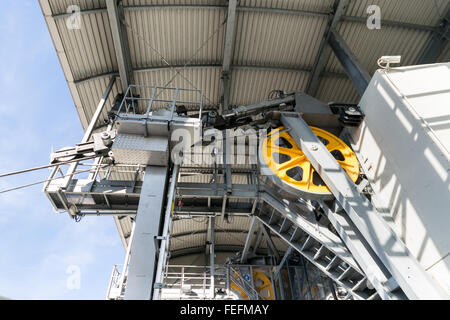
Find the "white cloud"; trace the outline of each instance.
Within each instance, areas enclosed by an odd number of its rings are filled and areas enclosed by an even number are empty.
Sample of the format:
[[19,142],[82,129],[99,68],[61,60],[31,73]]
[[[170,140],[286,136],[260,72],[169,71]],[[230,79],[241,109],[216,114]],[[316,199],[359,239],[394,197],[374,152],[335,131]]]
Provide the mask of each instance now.
[[[2,237],[0,244],[0,295],[16,299],[103,299],[113,264],[122,262],[124,254],[112,217],[86,218],[78,225],[65,214],[56,215],[48,200],[42,192],[42,185],[34,187],[0,195],[0,233]],[[37,1],[4,1],[0,17],[2,21],[0,25],[0,94],[0,155],[0,173],[42,165],[48,163],[51,144],[57,148],[78,143],[82,135],[81,127],[59,64]],[[44,170],[0,180],[0,190],[46,179],[50,171]],[[82,275],[81,290],[67,290],[66,282],[68,275],[66,271],[69,265],[80,265]]]

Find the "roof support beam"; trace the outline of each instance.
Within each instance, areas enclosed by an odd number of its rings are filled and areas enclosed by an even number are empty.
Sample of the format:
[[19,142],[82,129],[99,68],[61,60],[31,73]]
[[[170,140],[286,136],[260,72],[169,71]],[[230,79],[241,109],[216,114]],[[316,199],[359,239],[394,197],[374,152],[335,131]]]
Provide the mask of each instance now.
[[[179,238],[191,236],[194,234],[197,235],[202,234],[206,234],[207,239],[209,239],[211,228],[211,226],[208,221],[208,224],[207,229],[201,230],[192,231],[174,234],[169,237],[172,238]],[[215,235],[216,234],[222,234],[224,233],[229,234],[233,233],[236,234],[247,234],[249,230],[241,229],[228,229],[224,230],[220,229],[214,230]],[[203,252],[205,247],[206,246],[203,246]],[[207,254],[208,256],[210,251],[208,251]],[[210,217],[207,219],[212,218],[214,217]]]
[[[218,5],[141,5],[137,6],[128,6],[124,7],[124,11],[135,11],[156,10],[179,9],[195,10],[202,9],[226,10],[228,6]],[[302,10],[279,9],[273,8],[242,7],[238,6],[236,10],[239,12],[258,12],[276,14],[307,16],[323,18],[327,18],[328,14],[325,12],[318,12]],[[437,27],[398,21],[386,20],[382,19],[383,26],[404,28],[427,31],[435,31]],[[343,21],[366,24],[367,18],[363,16],[359,17],[355,16],[342,16]],[[98,9],[89,9],[80,11],[80,15],[96,14],[106,12],[106,8],[100,8]],[[53,19],[62,19],[70,17],[72,14],[62,13],[60,14],[52,14]]]
[[[294,68],[275,66],[242,65],[231,65],[231,70],[258,70],[270,72],[270,71],[297,72],[310,73],[312,70],[308,68]],[[197,65],[185,65],[163,66],[147,67],[136,69],[135,68],[134,72],[145,72],[158,71],[170,69],[185,69],[208,68],[222,68],[222,65],[216,64],[199,64]],[[96,80],[101,78],[115,76],[119,76],[116,72],[111,72],[80,79],[73,82],[77,85],[82,84],[89,81]],[[322,73],[322,75],[328,77],[347,78],[346,74],[342,73],[326,72],[326,71]]]
[[237,0],[229,0],[227,22],[225,38],[224,51],[223,65],[222,74],[222,82],[223,88],[221,100],[221,106],[219,110],[219,114],[223,114],[223,112],[228,110],[229,103],[230,83],[230,74],[235,38],[236,12]]
[[[200,253],[204,252],[204,247],[202,244],[202,246],[186,248],[171,251],[171,259],[181,256],[192,254]],[[242,249],[242,245],[217,244],[216,244],[215,247],[215,252],[230,252],[234,253]],[[257,252],[259,254],[265,254],[267,250],[263,249],[262,249]]]
[[333,12],[330,16],[324,35],[319,48],[319,52],[316,58],[314,65],[313,70],[308,81],[306,92],[307,93],[313,96],[316,96],[319,84],[321,74],[325,68],[331,49],[328,43],[328,41],[330,34],[330,30],[336,27],[341,18],[344,13],[347,6],[350,0],[335,0]]
[[439,29],[434,32],[432,37],[426,46],[421,56],[420,56],[418,64],[426,64],[435,63],[443,51],[449,40],[450,34],[450,4]]
[[354,54],[350,49],[344,40],[335,29],[331,29],[328,41],[330,46],[351,80],[361,96],[363,95],[371,79],[369,74],[358,60]]
[[82,143],[87,142],[89,141],[92,135],[92,134],[96,128],[96,125],[103,111],[110,94],[112,90],[116,80],[116,76],[112,76],[102,97],[98,105],[94,114],[90,120],[90,124],[89,125],[85,132],[83,139],[82,138]]
[[127,35],[126,28],[123,22],[124,20],[124,13],[121,1],[115,0],[106,0],[107,10],[111,30],[114,44],[122,87],[123,93],[127,90],[129,85],[133,83],[133,72],[132,68]]

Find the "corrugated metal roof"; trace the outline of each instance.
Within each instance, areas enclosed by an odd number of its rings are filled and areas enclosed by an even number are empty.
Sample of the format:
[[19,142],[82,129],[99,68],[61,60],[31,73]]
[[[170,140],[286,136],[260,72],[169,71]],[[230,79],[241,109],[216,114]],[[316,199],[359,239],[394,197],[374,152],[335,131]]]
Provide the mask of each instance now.
[[[208,218],[198,218],[180,219],[173,221],[170,240],[170,250],[175,251],[190,248],[198,248],[206,246],[208,225]],[[218,217],[215,224],[215,244],[219,246],[244,246],[250,225],[251,217],[235,216],[229,223]],[[126,239],[127,244],[132,227],[132,223],[129,217],[125,217],[119,220],[120,230]],[[272,235],[272,240],[278,250],[283,251],[287,250],[287,245],[285,241],[277,237]],[[261,241],[259,248],[266,248],[267,246],[265,241]]]
[[[226,25],[227,0],[124,0],[125,19],[135,83],[143,85],[167,85],[173,87],[196,88],[204,91],[204,107],[218,107],[222,91],[221,79]],[[240,0],[236,17],[236,34],[231,66],[230,101],[232,105],[245,105],[265,100],[270,90],[304,91],[314,65],[334,0]],[[82,124],[86,128],[111,77],[119,73],[105,0],[39,0],[44,13],[75,103]],[[337,27],[338,31],[365,68],[372,74],[377,68],[376,61],[381,55],[402,55],[402,65],[415,64],[432,35],[432,29],[439,26],[450,0],[423,1],[419,0],[360,0],[351,1]],[[324,73],[320,81],[317,97],[325,102],[332,101],[358,102],[358,94],[334,55],[330,52]],[[177,238],[171,244],[174,250],[205,245],[207,224],[190,219],[174,221],[174,233],[198,233]],[[367,9],[369,5],[380,5],[382,19],[391,21],[378,30],[370,30],[366,27]],[[78,5],[83,13],[81,17],[81,29],[68,29],[66,24],[67,10],[71,5]],[[216,243],[241,245],[245,239],[245,233],[217,232]],[[231,225],[219,221],[216,227],[231,230],[248,230],[249,218],[235,218]],[[189,182],[210,183],[213,175],[203,174],[183,177],[180,181]],[[129,168],[117,169],[110,176],[114,179],[129,179],[133,174]],[[118,221],[120,233],[126,236],[131,232],[131,221],[128,217]],[[115,95],[121,91],[120,83],[116,83],[106,105],[111,106]],[[438,61],[450,61],[450,47],[448,43]],[[250,183],[246,175],[233,175],[233,183]],[[411,26],[395,26],[395,22],[418,24],[419,28],[415,29]],[[285,248],[285,243],[279,239],[274,239],[278,246]],[[105,110],[97,125],[101,125],[107,114]]]
[[257,7],[268,8],[284,9],[293,10],[303,10],[315,12],[322,12],[324,13],[329,12],[333,4],[334,0],[317,0],[313,1],[309,0],[285,0],[281,1],[277,0],[241,0],[239,5],[243,7],[252,7],[259,8]]
[[343,102],[350,101],[358,101],[359,95],[352,82],[348,79],[344,78],[337,82],[335,78],[327,77],[321,77],[320,84],[317,95],[318,99],[325,101]]
[[369,6],[374,5],[380,7],[382,19],[402,22],[432,26],[438,25],[442,19],[448,2],[447,0],[432,0],[428,1],[418,0],[359,0],[350,2],[346,11],[346,15],[350,16],[365,17],[369,16],[367,9]]
[[248,65],[271,66],[299,68],[312,68],[319,49],[321,39],[325,29],[327,20],[326,18],[306,16],[289,15],[278,13],[245,11],[237,13],[236,40],[233,62],[236,65]]
[[55,19],[71,69],[76,80],[83,79],[112,72],[118,69],[111,32],[109,25],[109,20],[106,12],[81,15],[81,29],[67,29],[66,19]]
[[206,245],[207,235],[206,233],[194,233],[181,237],[171,238],[170,241],[170,251],[175,251],[188,248],[195,248],[199,247],[204,246]]
[[94,9],[105,8],[106,4],[105,0],[49,0],[50,5],[53,13],[56,14],[62,14],[67,13],[67,11],[69,7],[74,5],[78,6],[81,10],[90,10]]
[[[216,106],[220,103],[221,87],[221,66],[223,57],[226,9],[226,1],[205,1],[199,0],[171,1],[129,0],[123,2],[132,63],[135,73],[135,82],[139,84],[162,85],[169,83],[174,86],[204,89],[205,95],[205,105]],[[237,14],[236,35],[232,65],[230,102],[234,105],[253,103],[266,98],[271,89],[293,90],[304,90],[314,64],[327,21],[327,13],[331,12],[334,0],[317,1],[303,0],[276,1],[262,0],[240,0]],[[75,83],[84,81],[76,87],[75,96],[79,95],[81,101],[78,111],[85,127],[96,107],[106,80],[100,78],[109,76],[118,70],[105,1],[66,0],[62,1],[48,0],[53,15],[65,14],[70,4],[78,5],[82,11],[91,10],[82,15],[82,29],[68,31],[65,16],[54,18]],[[381,30],[369,30],[363,22],[346,21],[345,17],[338,26],[338,30],[370,74],[377,68],[376,61],[381,55],[399,54],[403,56],[403,65],[414,64],[431,36],[431,31],[383,25]],[[436,27],[442,17],[438,12],[444,12],[449,0],[422,1],[418,0],[410,1],[361,0],[350,2],[344,16],[364,18],[368,16],[367,7],[373,4],[380,6],[383,19]],[[337,60],[331,53],[326,67],[327,77],[320,82],[328,87],[319,89],[319,98],[334,100],[351,99],[352,103],[358,100],[349,82],[342,83],[342,77],[331,78],[329,73],[345,73]],[[449,57],[444,53],[439,61],[446,61]],[[180,68],[187,64],[199,67]],[[267,11],[269,7],[279,11]]]
[[[184,219],[174,220],[171,233],[171,250],[178,250],[188,248],[194,248],[201,247],[206,245],[208,225],[208,218],[193,218],[189,219]],[[218,216],[215,223],[215,243],[218,245],[241,246],[244,244],[247,236],[250,224],[250,218],[246,217],[234,216],[229,224]]]
[[[377,29],[371,30],[367,28],[361,27],[361,23],[353,22],[342,22],[337,29],[339,33],[356,56],[360,62],[371,75],[378,69],[377,62],[378,58],[385,55],[402,55],[402,60],[401,65],[411,65],[416,64],[423,49],[431,37],[430,31],[416,30],[408,28],[404,28],[385,26],[378,30]],[[343,68],[333,53],[331,53],[326,68],[327,72],[344,73]]]
[[450,42],[448,42],[442,53],[438,59],[437,62],[446,62],[450,61]]
[[134,6],[155,5],[155,6],[162,5],[217,5],[222,5],[224,4],[224,0],[123,0],[124,6]]
[[205,64],[220,64],[223,58],[223,53],[225,11],[221,9],[194,9],[154,9],[126,11],[125,18],[127,22],[127,30],[130,47],[133,68],[138,69],[159,66],[166,66],[166,61],[171,65],[184,66],[187,62],[194,65]]
[[[99,102],[103,95],[104,91],[110,80],[110,78],[106,77],[102,77],[92,81],[88,81],[75,85],[80,93],[80,97],[83,105],[91,106],[93,107],[85,108],[85,113],[88,118],[91,119]],[[114,101],[114,97],[121,91],[120,84],[117,80],[113,88],[111,93],[107,101],[107,105],[112,105]],[[102,113],[102,118],[98,121],[97,126],[101,126],[104,125],[103,119],[107,119],[108,109],[105,108]]]
[[[182,69],[184,68],[174,68],[173,70],[165,68],[145,71],[137,71],[134,73],[135,81],[142,84],[144,83],[151,86],[161,85],[164,86],[198,89],[203,90],[204,97],[203,102],[205,106],[212,105],[217,105],[219,102],[220,78],[220,68],[206,67]],[[187,94],[185,98],[195,102],[195,96]],[[152,92],[148,91],[143,93],[143,96],[150,97]]]
[[[205,105],[216,106],[220,103],[221,87],[221,67],[223,56],[225,30],[226,2],[194,0],[176,1],[123,0],[132,63],[137,84],[166,85],[203,89],[205,93]],[[236,20],[236,35],[232,65],[230,102],[234,105],[250,104],[266,98],[269,91],[274,89],[289,90],[304,90],[314,64],[327,21],[326,14],[332,11],[333,0],[314,1],[306,0],[272,1],[266,0],[242,0],[239,4]],[[75,82],[84,81],[77,85],[75,95],[82,97],[78,111],[85,127],[96,107],[104,81],[98,78],[109,76],[118,70],[105,1],[63,0],[39,0],[43,2],[48,1],[53,15],[65,14],[70,4],[78,5],[82,11],[91,10],[82,15],[82,28],[78,30],[67,30],[65,16],[55,17],[56,27]],[[431,36],[431,31],[383,25],[381,30],[369,30],[363,21],[357,22],[346,21],[344,17],[337,29],[370,73],[377,69],[376,60],[382,55],[399,54],[403,56],[403,65],[414,64]],[[368,17],[367,6],[374,4],[380,6],[383,19],[436,27],[442,17],[438,12],[444,12],[449,0],[422,1],[418,0],[410,1],[362,0],[350,2],[344,16],[362,18]],[[334,100],[351,99],[352,103],[358,100],[347,81],[342,85],[342,77],[331,78],[329,73],[345,73],[337,60],[331,53],[326,67],[327,77],[320,82],[328,87],[319,89],[319,98]],[[443,54],[439,61],[445,61],[449,57]],[[180,68],[187,64],[199,67]],[[279,11],[267,11],[275,8]]]
[[303,91],[306,87],[309,74],[304,72],[296,71],[255,70],[243,68],[232,71],[232,82],[230,92],[230,100],[232,105],[246,105],[266,100],[270,91],[275,89],[279,89],[288,91],[293,90],[298,90]]

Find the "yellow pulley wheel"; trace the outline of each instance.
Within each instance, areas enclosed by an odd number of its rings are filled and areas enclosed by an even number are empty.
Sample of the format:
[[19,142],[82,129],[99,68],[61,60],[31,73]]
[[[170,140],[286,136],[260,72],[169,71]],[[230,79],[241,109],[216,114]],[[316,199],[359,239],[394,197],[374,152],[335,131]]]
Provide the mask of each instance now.
[[[274,300],[275,298],[272,283],[269,278],[264,272],[257,270],[253,270],[253,276],[254,288],[259,295],[260,299],[267,300]],[[231,282],[231,289],[243,300],[249,300],[248,295],[237,285],[233,282]],[[232,276],[236,279],[240,279],[238,273],[236,273]]]
[[263,300],[275,300],[272,283],[269,277],[263,272],[258,270],[254,270],[253,272],[253,276],[255,285],[255,289]]
[[[302,193],[306,196],[317,197],[326,197],[331,195],[330,191],[304,154],[295,141],[284,127],[280,127],[272,130],[262,142],[261,151],[262,157],[271,174],[274,175],[276,184],[283,189],[291,193]],[[332,134],[324,130],[312,126],[311,129],[314,133],[325,146],[347,173],[353,182],[357,181],[359,174],[359,164],[355,154],[344,142]]]

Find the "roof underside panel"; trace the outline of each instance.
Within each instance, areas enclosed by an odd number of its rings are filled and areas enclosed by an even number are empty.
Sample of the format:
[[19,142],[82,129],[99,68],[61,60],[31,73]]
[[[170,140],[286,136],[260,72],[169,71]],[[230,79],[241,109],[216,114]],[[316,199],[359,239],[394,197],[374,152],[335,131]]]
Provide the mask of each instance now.
[[[204,108],[218,108],[222,91],[221,75],[226,27],[227,1],[185,0],[127,0],[123,2],[125,10],[125,21],[130,47],[131,64],[134,70],[136,84],[140,84],[203,89],[205,95]],[[304,90],[315,61],[327,22],[327,15],[332,9],[334,0],[290,0],[286,1],[264,0],[241,0],[236,15],[236,34],[232,60],[230,105],[242,105],[254,103],[265,99],[271,90]],[[54,17],[71,72],[82,102],[80,118],[87,119],[85,126],[96,107],[101,96],[101,86],[108,82],[100,77],[109,77],[119,71],[107,14],[105,0],[48,0],[53,15],[65,14],[70,5],[78,5],[82,11],[91,10],[81,15],[82,29],[69,30],[66,25],[66,16]],[[376,60],[383,55],[402,55],[402,65],[415,64],[432,35],[431,31],[395,26],[382,25],[381,30],[369,30],[364,21],[356,22],[348,21],[344,17],[338,25],[338,30],[365,68],[372,74],[377,68]],[[449,0],[424,1],[416,0],[362,0],[351,1],[344,15],[348,17],[366,18],[368,5],[380,5],[382,19],[433,27],[437,26],[450,2]],[[349,81],[344,81],[342,77],[330,77],[331,73],[344,74],[344,69],[331,52],[321,81],[318,97],[325,100],[342,100],[356,103],[359,98]],[[444,51],[438,61],[449,60],[449,54]]]
[[[342,22],[338,28],[338,32],[346,42],[359,61],[371,75],[378,69],[377,61],[381,56],[390,55],[402,55],[402,60],[401,65],[411,65],[416,64],[421,53],[426,43],[431,37],[432,33],[427,31],[404,28],[385,26],[378,30],[371,30],[365,27],[361,27],[361,23],[351,22]],[[338,73],[344,73],[343,68],[333,53],[331,53],[326,67],[326,71]]]
[[[178,87],[204,90],[203,108],[217,108],[222,94],[222,76],[228,0],[124,0],[125,22],[135,83],[141,85]],[[236,16],[236,34],[231,60],[230,87],[230,104],[234,106],[252,104],[266,99],[271,90],[304,91],[317,57],[334,0],[239,0]],[[112,76],[118,74],[118,65],[105,0],[39,0],[45,16],[82,123],[86,128]],[[402,55],[402,66],[415,64],[432,36],[432,29],[438,27],[450,4],[450,0],[357,0],[351,1],[336,28],[366,70],[371,74],[377,69],[377,59],[384,55]],[[360,98],[351,81],[343,75],[344,71],[334,54],[330,53],[318,87],[317,98],[324,101],[358,102]],[[175,220],[173,234],[187,234],[173,239],[170,246],[174,250],[205,247],[208,223],[197,219]],[[228,224],[220,218],[216,218],[216,244],[243,246],[250,219],[236,217]],[[366,10],[371,4],[381,7],[381,18],[388,22],[379,30],[369,30],[364,20],[371,14]],[[68,8],[75,4],[84,12],[81,16],[81,29],[67,29]],[[124,167],[115,169],[110,175],[111,179],[134,180],[135,168]],[[107,102],[106,108],[96,126],[103,125],[114,98],[121,90],[120,81],[117,81]],[[182,182],[211,183],[212,175],[201,174],[181,177]],[[127,217],[118,222],[120,235],[127,237],[131,231],[131,219]],[[450,46],[448,42],[437,62],[450,61]],[[233,174],[233,183],[250,183],[246,175]],[[287,247],[281,239],[273,237],[278,249]],[[152,96],[148,88],[139,93],[144,97]],[[399,27],[399,23],[421,25],[415,29],[413,25]]]
[[225,29],[225,10],[219,9],[197,9],[154,9],[126,11],[125,16],[133,68],[138,69],[151,67],[172,65],[176,66],[208,64],[221,64],[223,57],[223,48]]
[[68,29],[66,23],[66,19],[56,19],[57,25],[74,78],[78,80],[96,76],[103,74],[112,72],[118,69],[116,57],[108,17],[106,12],[81,15],[81,29]]
[[286,0],[282,1],[276,0],[242,0],[239,2],[239,6],[246,7],[253,7],[272,8],[279,9],[298,10],[302,10],[314,12],[328,13],[331,9],[335,0]]
[[106,8],[106,0],[49,0],[50,5],[53,13],[56,14],[63,14],[67,13],[69,7],[74,6],[78,6],[81,11],[97,9],[102,8]]
[[309,69],[313,67],[314,61],[319,49],[321,39],[326,26],[326,19],[321,17],[290,15],[265,12],[250,12],[246,11],[237,13],[236,40],[234,55],[233,64],[238,65],[249,65],[272,66]]
[[450,60],[450,40],[445,47],[443,51],[442,52],[442,53],[438,59],[437,63],[438,62],[449,62]]
[[[80,97],[82,102],[85,107],[84,109],[87,117],[91,119],[96,110],[97,106],[98,105],[111,78],[112,77],[98,77],[100,78],[93,79],[89,81],[85,81],[76,85],[77,89],[80,93]],[[110,94],[106,102],[106,106],[112,106],[114,102],[114,99],[121,90],[119,81],[116,81]],[[108,108],[104,108],[102,113],[95,127],[100,127],[105,125],[105,120],[108,119]]]
[[209,5],[213,6],[218,5],[224,5],[226,1],[222,0],[123,0],[124,7],[129,6],[142,6],[146,5],[151,6],[151,5],[155,6],[170,5]]
[[172,238],[170,240],[170,251],[175,251],[187,248],[194,248],[207,245],[206,244],[207,236],[208,235],[204,232],[200,233],[193,233],[178,237]]
[[337,79],[332,77],[322,77],[320,81],[319,89],[317,95],[318,99],[325,102],[351,102],[355,103],[359,102],[360,98],[359,93],[358,93],[350,79],[342,78]]
[[[217,67],[197,67],[195,68],[188,68],[160,69],[144,71],[139,71],[134,73],[135,81],[136,83],[143,84],[150,86],[160,86],[181,88],[198,89],[203,90],[204,97],[203,100],[204,107],[213,106],[217,106],[219,102],[220,79],[221,69]],[[151,93],[150,90],[146,90],[142,93],[141,97],[151,97]],[[190,101],[195,101],[195,95],[186,94],[186,98]]]
[[[209,226],[209,218],[191,218],[189,219],[180,219],[173,222],[170,241],[170,250],[175,251],[188,248],[193,248],[206,247],[208,226]],[[250,226],[251,218],[235,216],[231,221],[227,221],[219,217],[215,218],[215,244],[221,246],[225,245],[235,247],[243,246],[246,240]],[[278,250],[285,251],[287,247],[286,243],[278,237],[272,235],[271,238]],[[261,248],[267,248],[266,241],[262,240],[259,246]]]
[[[350,1],[346,13],[347,16],[368,17],[369,15],[367,10],[370,5],[375,5],[381,8],[381,18],[386,20],[403,22],[431,26],[435,26],[439,24],[443,17],[443,13],[448,5],[449,1],[447,0],[430,0],[426,1],[420,0],[360,0],[356,1]],[[372,10],[370,13],[373,14]]]
[[269,92],[275,89],[278,89],[288,91],[304,91],[308,80],[309,74],[305,72],[265,70],[239,69],[237,70],[233,70],[231,78],[233,79],[230,94],[230,100],[232,105],[246,105],[259,102],[260,101],[267,100]]

